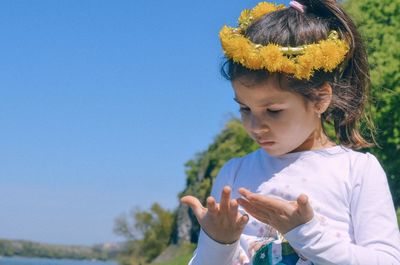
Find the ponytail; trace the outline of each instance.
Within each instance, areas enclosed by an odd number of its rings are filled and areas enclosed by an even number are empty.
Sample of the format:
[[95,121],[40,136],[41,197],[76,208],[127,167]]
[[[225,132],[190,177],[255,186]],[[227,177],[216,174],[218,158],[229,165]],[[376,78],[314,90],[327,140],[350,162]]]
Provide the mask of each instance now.
[[357,30],[355,24],[342,8],[333,0],[325,0],[321,1],[315,0],[300,0],[299,2],[307,7],[306,11],[328,20],[328,28],[338,30],[341,34],[341,38],[346,39],[349,44],[350,49],[343,64],[341,70],[331,84],[333,89],[337,91],[336,98],[331,107],[330,117],[329,118],[333,120],[336,136],[341,144],[356,148],[369,147],[373,145],[362,137],[360,130],[360,126],[362,122],[369,128],[371,137],[374,143],[374,126],[370,114],[365,110],[369,100],[370,75],[366,50],[361,35]]

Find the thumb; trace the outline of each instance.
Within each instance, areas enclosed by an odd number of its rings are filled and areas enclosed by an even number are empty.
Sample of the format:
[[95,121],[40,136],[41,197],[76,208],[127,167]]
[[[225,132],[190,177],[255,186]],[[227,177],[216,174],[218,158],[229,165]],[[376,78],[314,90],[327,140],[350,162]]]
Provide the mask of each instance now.
[[180,199],[181,203],[188,205],[193,211],[196,217],[199,218],[202,214],[204,208],[201,203],[196,197],[192,196],[188,195],[190,196],[185,196]]
[[313,218],[314,212],[313,214],[313,210],[309,202],[308,196],[304,194],[302,194],[297,198],[298,208],[298,209],[301,215],[302,216],[308,221],[309,221]]

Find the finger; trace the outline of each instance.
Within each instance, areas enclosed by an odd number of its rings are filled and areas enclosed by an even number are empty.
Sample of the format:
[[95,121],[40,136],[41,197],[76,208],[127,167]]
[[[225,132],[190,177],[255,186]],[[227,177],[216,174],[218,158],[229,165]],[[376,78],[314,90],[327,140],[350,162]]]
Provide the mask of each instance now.
[[238,224],[240,228],[242,228],[248,223],[249,219],[249,218],[248,214],[243,214],[239,219],[237,224]]
[[218,208],[217,204],[215,200],[215,199],[211,196],[207,198],[207,207],[209,211],[213,214],[216,214],[218,212]]
[[245,197],[252,205],[256,206],[279,212],[285,211],[287,208],[287,202],[283,200],[267,196],[254,193],[251,192],[246,189],[240,187],[239,192],[243,197]]
[[229,211],[230,205],[230,199],[231,189],[229,186],[225,186],[223,189],[222,193],[221,191],[220,209],[221,213],[225,213],[226,215]]
[[308,196],[304,194],[300,194],[298,198],[297,199],[298,204],[301,205],[307,205],[309,200],[308,201]]
[[[291,211],[290,203],[286,201],[279,199],[266,196],[254,193],[244,188],[240,188],[239,192],[245,199],[246,197],[247,202],[253,206],[254,211],[258,212],[261,211],[267,212],[269,215],[272,211],[279,215],[285,215],[285,213],[287,213]],[[267,210],[269,211],[264,211]]]
[[262,204],[264,200],[266,197],[252,192],[244,188],[240,188],[239,191],[240,194],[249,202],[253,204],[255,203]]
[[254,194],[248,190],[244,188],[239,188],[239,190],[238,190],[241,195],[246,198],[251,195]]
[[264,208],[262,208],[258,207],[242,198],[238,198],[237,200],[240,206],[241,205],[245,210],[245,211],[255,218],[263,222],[265,222],[270,219],[270,215],[269,211]]
[[237,200],[238,204],[242,206],[246,212],[250,213],[252,215],[257,212],[257,211],[256,207],[246,200],[242,198],[238,198]]
[[236,218],[238,211],[238,203],[236,199],[232,199],[230,202],[230,215],[232,218]]
[[180,199],[180,200],[182,203],[188,205],[193,211],[193,212],[197,218],[201,217],[201,216],[203,212],[204,208],[201,203],[196,197],[192,196],[185,196]]
[[307,220],[311,220],[313,216],[313,210],[309,202],[308,196],[304,194],[302,194],[297,198],[298,208],[299,212],[301,216],[305,217]]
[[243,198],[238,198],[236,199],[239,205],[242,206],[246,211],[246,208],[249,208],[253,206],[245,199]]

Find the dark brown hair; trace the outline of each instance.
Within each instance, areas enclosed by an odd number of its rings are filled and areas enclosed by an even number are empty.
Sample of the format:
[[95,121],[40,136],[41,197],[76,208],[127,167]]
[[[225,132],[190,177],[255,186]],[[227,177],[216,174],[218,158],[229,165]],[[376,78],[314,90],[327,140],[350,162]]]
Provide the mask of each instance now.
[[252,82],[260,83],[271,77],[287,80],[288,87],[283,89],[288,89],[301,95],[306,99],[315,102],[319,102],[322,98],[318,96],[318,89],[327,82],[332,88],[332,102],[321,118],[322,127],[326,134],[325,123],[333,124],[337,140],[340,144],[357,149],[373,145],[362,136],[360,126],[365,126],[369,131],[369,135],[374,143],[374,127],[369,114],[366,110],[369,94],[370,77],[366,51],[361,38],[352,20],[334,0],[297,0],[307,8],[304,13],[290,7],[267,14],[250,25],[244,35],[254,43],[264,45],[270,43],[293,47],[316,42],[327,38],[330,31],[336,29],[341,39],[346,39],[351,47],[343,63],[332,72],[316,71],[310,80],[300,80],[282,73],[269,73],[265,70],[251,70],[229,59],[222,65],[221,72],[225,78],[232,81],[240,77],[244,77]]

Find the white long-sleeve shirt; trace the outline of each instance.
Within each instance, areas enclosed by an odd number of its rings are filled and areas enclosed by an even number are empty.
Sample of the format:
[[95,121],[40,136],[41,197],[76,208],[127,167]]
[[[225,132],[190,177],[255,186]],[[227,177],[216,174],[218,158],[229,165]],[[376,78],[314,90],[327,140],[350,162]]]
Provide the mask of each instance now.
[[[283,236],[288,242],[307,261],[301,260],[296,264],[333,265],[400,265],[400,236],[394,208],[385,173],[376,158],[370,153],[365,154],[340,146],[336,146],[320,150],[313,150],[291,153],[278,157],[269,156],[262,148],[242,158],[235,158],[227,162],[220,171],[213,186],[211,195],[219,202],[221,191],[225,185],[232,187],[232,198],[239,198],[238,188],[243,187],[253,192],[288,200],[295,200],[302,192],[308,196],[314,212],[314,219],[291,230]],[[253,256],[260,247],[276,239],[277,233],[275,229],[251,217],[239,240],[232,245],[224,245],[216,242],[201,231],[197,248],[189,265],[233,265],[252,264]]]

